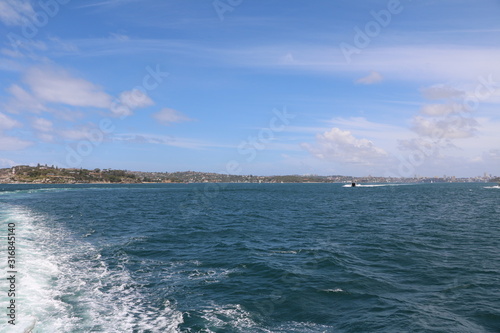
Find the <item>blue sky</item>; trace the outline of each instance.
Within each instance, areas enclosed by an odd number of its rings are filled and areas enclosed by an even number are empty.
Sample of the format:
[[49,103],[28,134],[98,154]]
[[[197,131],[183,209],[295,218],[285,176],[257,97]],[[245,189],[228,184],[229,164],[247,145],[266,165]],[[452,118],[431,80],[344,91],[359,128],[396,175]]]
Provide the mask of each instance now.
[[328,1],[218,0],[210,1],[110,0],[40,0],[0,0],[0,167],[40,163],[64,167],[109,168],[150,171],[199,171],[264,175],[291,174],[409,176],[474,176],[486,174],[500,175],[500,2],[487,0],[471,1],[450,0]]

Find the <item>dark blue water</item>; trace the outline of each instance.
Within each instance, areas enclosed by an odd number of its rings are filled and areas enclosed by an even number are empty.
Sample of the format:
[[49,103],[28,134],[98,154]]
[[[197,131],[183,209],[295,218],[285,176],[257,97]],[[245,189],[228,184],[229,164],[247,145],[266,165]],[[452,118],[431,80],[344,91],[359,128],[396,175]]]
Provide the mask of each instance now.
[[[1,275],[7,276],[6,236],[8,223],[16,224],[16,325],[7,325],[6,310],[0,320],[0,332],[22,332],[35,323],[33,332],[406,332],[500,332],[500,188],[485,184],[433,184],[347,188],[339,184],[150,184],[146,185],[0,185],[0,216],[2,243]],[[7,280],[2,277],[0,288],[1,308],[5,309],[9,301]]]

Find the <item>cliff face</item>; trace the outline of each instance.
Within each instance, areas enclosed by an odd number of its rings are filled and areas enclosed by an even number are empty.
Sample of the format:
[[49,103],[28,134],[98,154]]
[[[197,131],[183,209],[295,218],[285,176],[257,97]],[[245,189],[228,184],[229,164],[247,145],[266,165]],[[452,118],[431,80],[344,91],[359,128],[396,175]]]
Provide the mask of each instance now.
[[9,183],[14,181],[14,176],[12,172],[12,169],[0,169],[0,183]]

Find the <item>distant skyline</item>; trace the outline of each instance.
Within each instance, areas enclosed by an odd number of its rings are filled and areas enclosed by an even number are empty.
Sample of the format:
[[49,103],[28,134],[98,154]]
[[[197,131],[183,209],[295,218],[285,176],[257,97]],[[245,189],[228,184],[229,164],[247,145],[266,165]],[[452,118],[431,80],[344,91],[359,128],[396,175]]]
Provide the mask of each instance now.
[[415,175],[471,177],[487,174],[500,176],[500,2],[491,0],[467,1],[396,0],[355,2],[344,0],[333,1],[217,0],[204,1],[118,0],[81,1],[73,0],[0,0],[0,168],[21,164],[47,164],[62,167],[104,168],[168,172],[188,170],[247,175],[273,175],[298,174],[411,177]]

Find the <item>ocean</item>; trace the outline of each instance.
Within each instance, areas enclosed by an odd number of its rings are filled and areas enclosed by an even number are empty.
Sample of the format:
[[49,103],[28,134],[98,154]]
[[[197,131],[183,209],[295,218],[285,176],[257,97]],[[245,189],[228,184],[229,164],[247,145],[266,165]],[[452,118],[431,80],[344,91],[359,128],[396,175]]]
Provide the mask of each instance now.
[[0,185],[0,272],[1,332],[77,333],[82,332],[470,332],[500,332],[500,188],[493,184],[401,184],[347,188],[340,184],[161,184],[115,185]]

